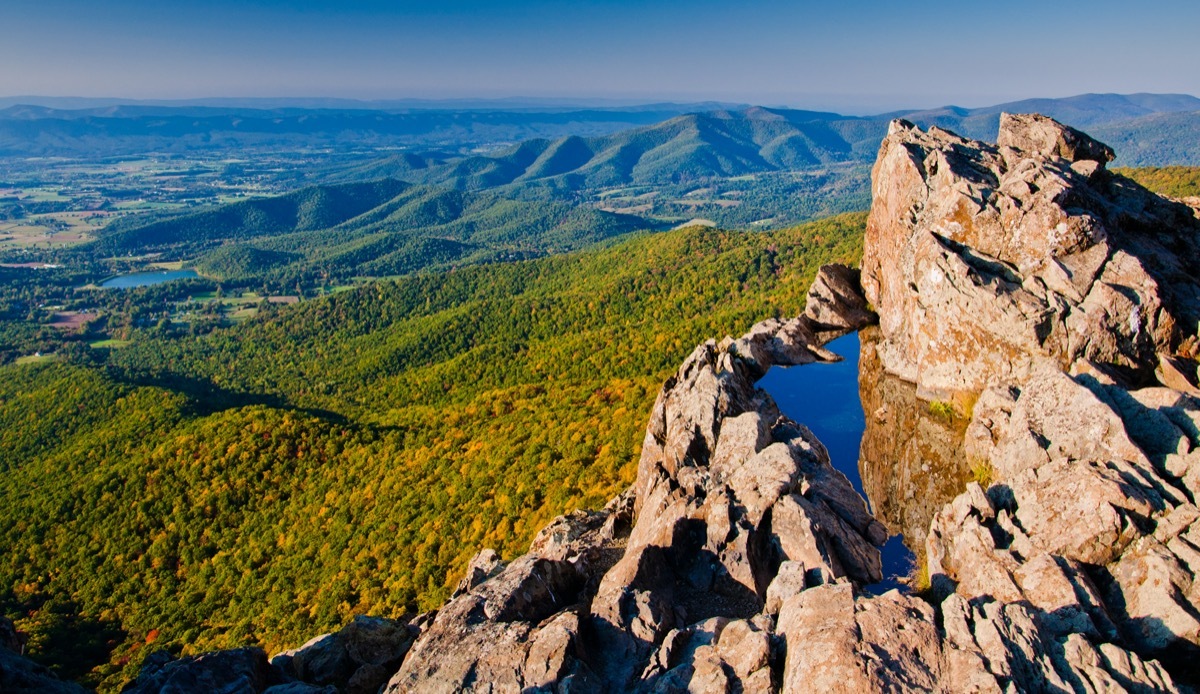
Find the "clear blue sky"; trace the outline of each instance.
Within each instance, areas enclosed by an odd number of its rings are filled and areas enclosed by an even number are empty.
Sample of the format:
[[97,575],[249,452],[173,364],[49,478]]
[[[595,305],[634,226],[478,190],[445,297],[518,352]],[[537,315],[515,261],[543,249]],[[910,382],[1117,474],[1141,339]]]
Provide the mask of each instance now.
[[1200,3],[1195,0],[948,2],[689,0],[484,1],[336,0],[0,0],[0,95],[60,95],[177,98],[216,96],[329,96],[359,98],[540,96],[692,100],[718,99],[767,104],[865,110],[952,103],[973,106],[1032,96],[1065,96],[1087,92],[1200,92]]

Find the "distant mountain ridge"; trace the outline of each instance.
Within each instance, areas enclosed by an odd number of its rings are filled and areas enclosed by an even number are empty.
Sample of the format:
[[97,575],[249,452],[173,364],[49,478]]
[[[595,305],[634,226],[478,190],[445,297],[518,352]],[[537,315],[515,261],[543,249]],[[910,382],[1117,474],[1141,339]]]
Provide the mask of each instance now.
[[1118,147],[1118,165],[1134,166],[1200,163],[1200,146],[1193,134],[1200,131],[1200,99],[1185,95],[1085,95],[1063,99],[1036,99],[976,109],[952,107],[926,111],[897,112],[873,117],[844,116],[834,113],[753,107],[743,110],[681,115],[661,123],[590,138],[571,136],[551,141],[529,140],[499,153],[472,157],[412,174],[426,181],[473,189],[553,178],[570,188],[637,183],[666,183],[692,178],[743,176],[764,172],[798,170],[854,162],[865,164],[872,160],[891,120],[902,117],[924,127],[935,125],[976,139],[995,140],[1001,112],[1040,112],[1077,127],[1084,127],[1127,146]]
[[195,258],[197,269],[213,278],[246,282],[252,278],[273,280],[277,286],[288,286],[319,274],[343,277],[399,275],[442,266],[535,256],[572,250],[636,230],[662,227],[646,219],[582,206],[557,197],[483,191],[465,191],[408,183],[388,178],[372,181],[307,187],[285,195],[246,200],[152,221],[131,218],[109,225],[86,252],[119,257],[166,252],[170,257]]
[[84,157],[141,154],[152,152],[178,154],[210,152],[244,148],[370,148],[457,145],[512,142],[537,137],[556,137],[572,134],[604,134],[655,123],[694,109],[694,105],[656,105],[625,109],[416,109],[396,110],[329,108],[257,108],[201,105],[175,106],[117,104],[83,109],[62,109],[18,104],[0,110],[0,157],[51,156]]
[[[994,139],[1001,112],[1037,112],[1117,141],[1158,143],[1200,129],[1200,98],[1179,94],[1087,94],[1064,98],[1038,98],[978,108],[946,107],[858,117],[826,112],[757,107],[712,109],[716,104],[658,104],[622,107],[540,108],[497,102],[494,108],[368,108],[366,103],[356,106],[308,108],[287,106],[285,101],[202,100],[184,105],[110,104],[75,110],[16,104],[0,111],[0,156],[73,156],[163,152],[209,151],[235,147],[389,147],[434,148],[448,144],[522,142],[499,155],[472,157],[424,179],[471,189],[578,174],[583,185],[599,182],[659,181],[672,167],[681,175],[733,175],[821,166],[845,161],[870,162],[890,120],[899,116],[925,127],[936,125],[977,139]],[[1200,164],[1199,147],[1176,146],[1163,153],[1160,147],[1125,147],[1118,165]]]
[[200,107],[255,109],[321,109],[399,111],[408,110],[443,110],[572,111],[585,109],[635,111],[641,110],[682,112],[726,108],[745,108],[747,104],[712,101],[696,102],[649,102],[633,99],[526,97],[488,98],[441,98],[358,99],[329,97],[215,97],[184,99],[138,99],[107,97],[65,97],[26,95],[0,97],[0,109],[18,105],[40,106],[55,109],[89,109],[119,106]]

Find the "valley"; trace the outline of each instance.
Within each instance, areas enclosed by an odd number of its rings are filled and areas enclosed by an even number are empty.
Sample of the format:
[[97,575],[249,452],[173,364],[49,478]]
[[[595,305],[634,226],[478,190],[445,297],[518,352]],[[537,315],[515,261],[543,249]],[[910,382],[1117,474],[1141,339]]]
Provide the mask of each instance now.
[[[9,455],[0,493],[11,502],[0,529],[16,541],[0,570],[11,591],[2,599],[47,661],[108,688],[137,669],[148,633],[155,632],[158,645],[228,646],[247,639],[283,647],[362,612],[399,615],[442,601],[480,542],[508,553],[520,549],[535,530],[559,512],[600,503],[630,481],[641,431],[658,383],[697,339],[738,329],[759,314],[795,311],[818,264],[856,258],[863,216],[853,215],[771,233],[692,229],[635,237],[601,250],[374,284],[199,337],[157,337],[148,332],[100,360],[3,366],[3,448]],[[117,637],[113,649],[82,661],[62,621]],[[134,584],[124,580],[130,570],[144,577]]]

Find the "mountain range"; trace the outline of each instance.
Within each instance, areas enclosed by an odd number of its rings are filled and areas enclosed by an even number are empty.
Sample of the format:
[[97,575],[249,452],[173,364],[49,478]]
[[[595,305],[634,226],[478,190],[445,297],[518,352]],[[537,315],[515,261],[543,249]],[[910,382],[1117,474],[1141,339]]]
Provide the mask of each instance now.
[[714,104],[659,104],[605,108],[534,108],[520,102],[472,102],[444,108],[365,108],[357,102],[314,102],[321,108],[282,107],[260,108],[275,102],[204,101],[182,105],[114,104],[78,109],[16,104],[0,111],[0,156],[86,156],[160,152],[212,151],[237,147],[431,147],[547,138],[547,142],[522,143],[498,156],[469,158],[444,176],[468,186],[579,173],[588,181],[656,179],[673,166],[686,173],[725,175],[821,165],[834,161],[869,162],[888,122],[899,116],[923,126],[936,125],[973,138],[994,139],[1001,112],[1039,112],[1113,141],[1147,143],[1124,151],[1118,165],[1192,164],[1200,162],[1200,145],[1179,144],[1164,151],[1158,144],[1200,130],[1200,98],[1175,94],[1088,94],[1068,98],[1027,100],[971,109],[951,106],[936,109],[900,111],[865,117],[822,112],[754,107],[713,109]]
[[1185,95],[1086,95],[1064,99],[1034,99],[975,109],[953,107],[924,111],[896,112],[873,117],[852,117],[833,113],[753,107],[736,111],[723,110],[678,116],[661,123],[597,137],[569,136],[554,140],[531,140],[495,154],[471,157],[441,166],[416,166],[409,173],[427,181],[471,189],[535,180],[556,179],[572,188],[638,183],[667,183],[689,178],[728,177],[776,171],[801,170],[838,164],[871,162],[891,120],[901,117],[924,127],[935,125],[972,138],[995,141],[1001,112],[1024,113],[1039,112],[1126,146],[1118,148],[1118,166],[1200,164],[1200,99]]
[[[656,123],[588,137],[533,138],[492,153],[463,156],[417,149],[326,169],[322,184],[277,197],[242,201],[162,219],[125,218],[101,233],[95,249],[116,257],[163,251],[178,259],[193,260],[204,274],[229,281],[268,281],[280,287],[313,282],[315,278],[399,275],[423,269],[568,251],[637,229],[661,229],[691,222],[777,228],[825,215],[868,207],[868,166],[892,118],[902,116],[926,127],[934,125],[982,139],[994,139],[1002,111],[1043,111],[1088,127],[1117,146],[1118,165],[1200,164],[1200,99],[1181,95],[1087,95],[1068,99],[1024,101],[978,109],[947,108],[867,117],[758,107],[678,115]],[[130,125],[161,115],[161,131],[194,127],[205,118],[221,120],[236,117],[199,108],[193,123],[160,107],[116,106],[65,122],[88,128],[99,120]],[[515,124],[528,113],[457,113],[474,127],[489,121]],[[288,116],[317,130],[336,120],[362,118],[362,114],[300,115]],[[10,120],[36,127],[43,109],[14,107],[5,112]],[[453,119],[439,111],[414,118]]]

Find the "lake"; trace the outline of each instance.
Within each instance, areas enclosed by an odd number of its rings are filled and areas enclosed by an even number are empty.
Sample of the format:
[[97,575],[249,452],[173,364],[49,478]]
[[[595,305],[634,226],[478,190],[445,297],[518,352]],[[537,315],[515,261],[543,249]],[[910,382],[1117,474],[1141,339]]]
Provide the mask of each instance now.
[[[770,394],[785,415],[809,428],[826,447],[834,467],[845,475],[860,494],[867,498],[859,468],[860,449],[866,425],[859,387],[859,365],[860,343],[858,333],[851,333],[824,345],[827,349],[843,357],[843,361],[832,363],[819,363],[790,367],[772,367],[756,385]],[[884,582],[868,588],[874,593],[902,586],[897,578],[909,576],[915,558],[898,534],[892,537],[882,549]]]
[[187,269],[180,270],[167,270],[135,273],[111,278],[103,282],[98,286],[108,289],[128,289],[154,285],[174,280],[199,278],[199,274],[195,270]]

